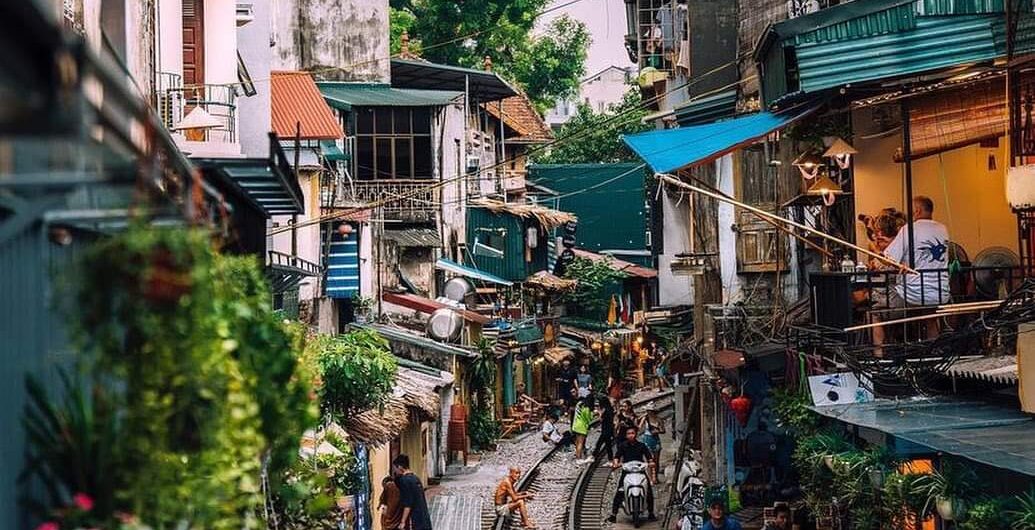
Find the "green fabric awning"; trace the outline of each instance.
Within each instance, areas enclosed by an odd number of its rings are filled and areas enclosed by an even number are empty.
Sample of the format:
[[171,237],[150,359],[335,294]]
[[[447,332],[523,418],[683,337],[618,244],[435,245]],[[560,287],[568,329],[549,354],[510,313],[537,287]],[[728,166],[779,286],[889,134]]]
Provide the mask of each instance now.
[[542,332],[538,326],[532,325],[533,326],[518,327],[515,331],[515,339],[521,346],[535,344],[543,341],[544,337]]
[[376,106],[409,107],[442,106],[447,105],[462,98],[464,93],[454,91],[395,88],[385,84],[338,82],[318,82],[317,86],[327,102],[330,106],[340,110],[349,111],[354,106]]
[[321,154],[325,160],[333,162],[338,161],[347,161],[351,158],[348,154],[344,153],[340,147],[339,148],[334,140],[320,140],[320,150]]

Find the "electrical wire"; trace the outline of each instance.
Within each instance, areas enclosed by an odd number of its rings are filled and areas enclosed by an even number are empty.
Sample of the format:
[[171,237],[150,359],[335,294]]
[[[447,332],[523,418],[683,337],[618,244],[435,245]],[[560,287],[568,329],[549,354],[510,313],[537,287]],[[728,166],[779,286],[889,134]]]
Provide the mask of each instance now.
[[[593,132],[599,132],[600,127],[612,127],[619,124],[632,113],[655,103],[673,92],[698,84],[707,77],[739,62],[740,56],[732,61],[718,66],[663,93],[643,101],[637,106],[610,117],[600,123],[585,127],[569,135],[533,147],[524,153],[499,161],[488,167],[479,169],[477,175],[502,167],[516,160],[550,148],[564,142],[572,141]],[[268,236],[286,232],[302,227],[330,221],[351,215],[361,211],[373,209],[382,206],[452,184],[472,177],[472,175],[461,173],[454,177],[440,180],[410,192],[398,194],[395,198],[387,199],[383,198],[364,205],[344,208],[342,212],[335,212],[295,224],[269,230]],[[742,80],[698,96],[703,97],[710,94],[720,92],[747,81]]]
[[[338,72],[374,63],[403,57],[402,52],[386,56],[369,59],[341,66],[332,66],[299,72],[298,75],[307,75]],[[473,38],[503,26],[502,21],[500,23],[437,43],[428,45],[420,45],[423,51],[434,49]],[[534,14],[533,20],[551,12],[556,11],[580,2],[584,0],[571,0],[565,3],[547,8]],[[247,83],[241,82],[212,85],[201,84],[185,85],[177,89],[194,90],[208,86],[218,86],[233,87],[245,85]],[[273,77],[249,79],[247,84],[253,84],[259,82],[269,82]]]

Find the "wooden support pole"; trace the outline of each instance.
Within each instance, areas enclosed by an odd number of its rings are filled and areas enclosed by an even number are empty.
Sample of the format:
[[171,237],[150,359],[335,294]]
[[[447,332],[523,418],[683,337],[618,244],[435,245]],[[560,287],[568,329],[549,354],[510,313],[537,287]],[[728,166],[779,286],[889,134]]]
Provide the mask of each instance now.
[[684,182],[666,174],[658,174],[659,178],[673,185],[694,191],[720,201],[727,202],[756,214],[797,228],[834,242],[851,248],[887,264],[894,266],[904,272],[919,274],[917,271],[882,255],[876,253],[820,231],[741,202],[727,196]]
[[845,332],[857,331],[881,327],[891,325],[931,319],[947,316],[987,311],[998,306],[996,305],[988,306],[975,306],[941,310],[928,314],[909,317],[893,320],[865,324],[844,328]]

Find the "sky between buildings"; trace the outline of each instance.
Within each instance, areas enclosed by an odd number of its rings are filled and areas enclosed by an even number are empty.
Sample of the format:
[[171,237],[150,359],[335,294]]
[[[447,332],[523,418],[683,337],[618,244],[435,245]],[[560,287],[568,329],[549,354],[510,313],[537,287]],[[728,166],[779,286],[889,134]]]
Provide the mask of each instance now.
[[[623,0],[577,0],[572,4],[544,15],[538,23],[545,25],[558,16],[566,14],[586,24],[593,41],[589,49],[586,67],[586,75],[591,75],[611,65],[622,67],[632,66],[624,47],[624,36],[626,31],[625,8]],[[558,6],[572,2],[572,0],[554,0],[552,6]]]

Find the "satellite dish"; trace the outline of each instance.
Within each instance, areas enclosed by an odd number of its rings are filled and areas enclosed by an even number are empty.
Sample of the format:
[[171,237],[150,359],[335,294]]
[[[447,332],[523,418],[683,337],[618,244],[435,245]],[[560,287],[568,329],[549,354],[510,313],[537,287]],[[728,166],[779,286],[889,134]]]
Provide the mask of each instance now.
[[447,281],[444,286],[444,296],[450,300],[463,303],[467,296],[474,291],[472,284],[466,279],[462,277],[456,277]]
[[428,335],[437,340],[444,341],[454,341],[459,338],[460,333],[463,328],[463,320],[460,314],[453,310],[448,308],[440,308],[433,313],[429,319],[427,325],[427,331]]
[[990,299],[998,299],[1003,297],[1019,283],[1019,275],[1010,275],[1006,269],[1019,266],[1020,260],[1016,253],[1005,247],[990,247],[979,253],[974,260],[973,266],[980,269],[992,267],[999,268],[999,270],[978,270],[974,271],[975,285],[978,292],[983,296]]

